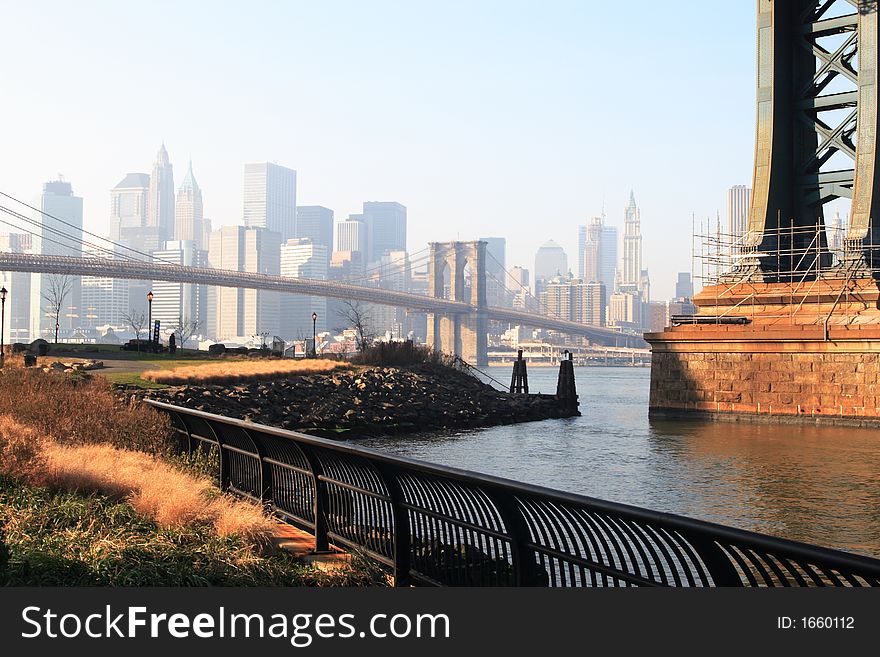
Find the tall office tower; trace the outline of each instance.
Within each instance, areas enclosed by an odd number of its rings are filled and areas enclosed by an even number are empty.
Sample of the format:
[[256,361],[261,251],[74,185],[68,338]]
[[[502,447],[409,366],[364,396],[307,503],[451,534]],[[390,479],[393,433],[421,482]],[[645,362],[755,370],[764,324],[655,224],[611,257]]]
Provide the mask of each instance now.
[[584,279],[586,275],[585,270],[585,253],[588,237],[588,225],[578,225],[578,266],[577,275],[579,279]]
[[691,299],[694,294],[694,288],[692,278],[690,272],[679,272],[678,274],[675,291],[675,299]]
[[[33,250],[36,254],[82,257],[83,200],[75,195],[69,182],[59,180],[45,183],[37,205],[41,212],[37,212],[34,217],[40,226],[34,229]],[[35,273],[31,276],[29,333],[34,338],[40,337],[54,340],[55,318],[48,313],[53,299],[61,300],[61,311],[59,317],[59,339],[68,336],[80,323],[81,287],[81,277],[68,275]],[[59,231],[68,237],[59,237]]]
[[297,206],[296,213],[295,238],[300,239],[310,239],[313,244],[324,246],[329,254],[333,252],[333,235],[334,213],[331,209],[321,206]]
[[170,162],[168,154],[163,143],[158,152],[150,178],[147,221],[146,226],[157,229],[158,240],[160,244],[173,238],[175,231],[175,195],[173,177],[173,168]]
[[[82,276],[82,326],[91,329],[104,326],[109,326],[124,330],[130,330],[124,318],[130,311],[130,293],[132,281],[104,276]],[[99,241],[92,247],[84,247],[83,258],[123,259],[113,251],[113,244],[109,241]]]
[[367,253],[367,231],[366,224],[361,219],[362,215],[350,215],[346,221],[337,223],[336,247],[335,251],[348,252],[361,252],[366,265]]
[[573,281],[573,306],[572,320],[597,326],[604,326],[606,322],[607,294],[604,283],[600,281],[581,281]]
[[122,239],[133,229],[139,230],[146,226],[147,221],[150,186],[150,175],[143,173],[128,173],[111,191],[111,225],[110,238],[115,241]]
[[[243,316],[244,288],[213,287],[208,288],[207,331],[208,337],[218,341],[235,340],[244,335]],[[242,226],[224,226],[211,233],[209,242],[208,259],[208,266],[212,268],[240,271],[242,270],[246,228]]]
[[614,289],[617,260],[617,228],[604,225],[604,216],[592,218],[590,222],[586,227],[582,257],[583,271],[582,280],[588,282],[595,281],[603,283],[606,294]]
[[631,190],[629,203],[625,210],[623,248],[622,285],[641,291],[642,287],[642,238],[640,228],[640,212],[635,200],[634,194]]
[[190,161],[187,173],[177,193],[175,216],[175,241],[193,241],[196,250],[203,250],[207,247],[204,242],[205,228],[202,193],[194,177],[192,169],[192,162]]
[[[368,232],[367,241],[367,264],[378,261],[382,256],[391,251],[405,251],[407,247],[406,243],[407,233],[407,208],[398,202],[378,202],[372,201],[363,203],[362,216]],[[336,247],[340,250],[347,250],[340,247]]]
[[742,185],[736,185],[727,190],[726,206],[727,204],[727,232],[730,234],[728,239],[732,241],[736,244],[745,234],[747,230],[747,224],[751,198],[751,190],[748,186]]
[[[327,299],[323,297],[287,294],[281,294],[280,336],[289,340],[300,340],[311,337],[313,329],[312,314],[316,313],[317,317],[314,329],[321,333],[333,324],[327,318]],[[280,246],[280,275],[287,277],[327,280],[329,267],[329,253],[325,245],[314,243],[311,239],[303,238],[289,240]]]
[[565,276],[568,272],[568,265],[567,256],[562,247],[558,245],[555,241],[550,240],[545,243],[537,250],[535,258],[535,270],[534,268],[535,288],[534,292],[537,297],[544,290],[547,282],[552,278],[559,275]]
[[[24,272],[0,272],[0,286],[7,288],[6,311],[4,326],[4,344],[11,344],[15,342],[28,342],[30,337],[29,326],[30,316],[30,296],[31,274]],[[10,253],[32,253],[32,238],[30,234],[2,233],[0,237],[0,251]]]
[[[195,336],[207,334],[207,286],[202,285],[155,280],[151,283],[154,296],[152,307],[152,319],[160,321],[161,333],[166,336],[181,323],[196,325]],[[206,267],[208,262],[208,252],[199,248],[194,240],[167,241],[165,249],[153,253],[154,258],[165,264],[171,264],[194,267]]]
[[296,207],[296,171],[276,164],[266,162],[244,164],[244,195],[243,214],[245,227],[262,228],[279,234],[282,243],[295,237]]
[[519,266],[513,266],[509,272],[509,282],[506,287],[513,290],[522,289],[528,289],[530,284],[529,270]]
[[487,302],[489,306],[504,307],[510,307],[512,300],[507,293],[506,284],[506,239],[502,237],[483,237],[478,239],[487,243],[486,251],[487,255],[486,262],[486,286]]
[[669,324],[669,306],[668,302],[651,302],[644,307],[647,309],[647,319],[645,322],[645,329],[649,332],[662,332]]
[[[219,341],[243,341],[255,338],[259,342],[261,333],[267,332],[266,340],[270,344],[273,336],[278,335],[280,322],[279,293],[273,291],[211,287],[208,294],[207,323],[209,337]],[[208,258],[209,267],[275,275],[280,275],[280,239],[277,233],[260,228],[249,228],[242,226],[225,226],[211,234]]]
[[564,276],[556,275],[546,280],[539,297],[542,309],[550,316],[561,319],[570,320],[572,311],[572,289],[571,280]]

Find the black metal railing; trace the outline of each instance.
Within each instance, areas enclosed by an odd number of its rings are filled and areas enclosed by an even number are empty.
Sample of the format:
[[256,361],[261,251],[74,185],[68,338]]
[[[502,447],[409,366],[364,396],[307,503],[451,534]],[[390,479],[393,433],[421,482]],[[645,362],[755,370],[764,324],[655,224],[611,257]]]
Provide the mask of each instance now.
[[683,517],[605,501],[399,457],[351,445],[148,400],[150,405],[169,414],[184,451],[219,447],[219,480],[223,489],[264,504],[291,523],[314,533],[316,550],[324,551],[332,544],[362,553],[392,570],[396,584],[523,586],[769,586],[829,586],[860,587],[880,585],[880,560],[786,540]]

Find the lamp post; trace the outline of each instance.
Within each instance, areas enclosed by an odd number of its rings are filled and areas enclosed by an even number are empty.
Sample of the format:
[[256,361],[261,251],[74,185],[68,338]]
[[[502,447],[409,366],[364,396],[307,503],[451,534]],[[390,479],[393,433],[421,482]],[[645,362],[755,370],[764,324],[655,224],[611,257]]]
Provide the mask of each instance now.
[[152,334],[152,303],[154,296],[151,290],[147,293],[148,307],[148,338],[150,346],[150,351],[151,353],[154,349]]
[[4,367],[5,357],[5,346],[4,342],[5,336],[5,303],[8,292],[5,287],[0,288],[0,306],[2,306],[2,310],[0,310],[0,368]]
[[313,312],[312,314],[313,326],[313,357],[316,357],[317,353],[316,348],[316,321],[318,317],[317,313]]

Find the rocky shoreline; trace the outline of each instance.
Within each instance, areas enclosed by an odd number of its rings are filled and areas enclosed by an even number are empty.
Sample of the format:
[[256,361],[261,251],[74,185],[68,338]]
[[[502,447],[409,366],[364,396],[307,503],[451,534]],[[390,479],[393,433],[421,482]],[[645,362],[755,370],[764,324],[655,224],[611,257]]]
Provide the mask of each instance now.
[[136,399],[148,398],[176,405],[325,437],[346,439],[449,429],[473,428],[579,415],[577,409],[569,407],[552,395],[514,395],[499,391],[467,373],[443,366],[419,365],[400,368],[373,367],[361,370],[305,375],[240,384],[188,385],[159,389],[144,389],[120,386],[118,393]]

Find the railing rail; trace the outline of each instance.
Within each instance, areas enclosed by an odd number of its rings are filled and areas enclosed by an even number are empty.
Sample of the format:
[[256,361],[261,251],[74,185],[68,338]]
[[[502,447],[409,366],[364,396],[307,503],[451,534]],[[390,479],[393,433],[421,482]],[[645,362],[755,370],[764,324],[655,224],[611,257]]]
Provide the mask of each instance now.
[[169,415],[183,449],[191,452],[213,446],[218,447],[220,488],[262,503],[292,523],[313,532],[319,552],[333,544],[362,553],[392,570],[396,584],[527,586],[880,586],[880,560],[687,518],[386,454],[374,450],[149,400],[148,404]]

